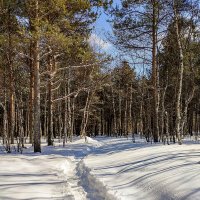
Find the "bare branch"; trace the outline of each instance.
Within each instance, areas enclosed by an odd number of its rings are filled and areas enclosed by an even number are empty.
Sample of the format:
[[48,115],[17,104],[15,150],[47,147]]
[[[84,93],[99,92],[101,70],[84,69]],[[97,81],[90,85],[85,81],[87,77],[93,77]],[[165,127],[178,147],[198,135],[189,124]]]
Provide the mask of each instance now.
[[33,58],[32,58],[26,54],[22,53],[16,53],[22,58],[27,58],[33,61]]
[[49,50],[49,51],[44,54],[40,57],[40,61],[45,57],[51,54],[52,53],[52,49]]

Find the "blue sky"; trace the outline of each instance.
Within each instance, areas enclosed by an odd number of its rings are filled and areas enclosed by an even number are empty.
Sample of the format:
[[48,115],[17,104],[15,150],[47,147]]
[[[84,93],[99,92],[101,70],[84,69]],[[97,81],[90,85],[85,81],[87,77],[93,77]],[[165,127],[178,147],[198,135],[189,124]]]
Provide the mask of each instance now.
[[[108,22],[107,21],[109,18],[108,14],[107,16],[102,10],[102,12],[100,16],[94,24],[94,29],[89,40],[90,44],[96,51],[105,52],[110,55],[114,58],[114,62],[112,62],[112,66],[118,65],[121,61],[121,59],[124,59],[129,60],[130,58],[126,56],[121,52],[119,52],[111,42],[107,39],[109,34],[113,35],[112,34],[112,25]],[[114,0],[113,5],[120,5],[121,0]],[[137,69],[135,69],[139,72],[141,70]]]
[[[97,48],[99,47],[100,49],[108,53],[114,55],[112,56],[116,55],[117,51],[114,47],[108,40],[108,34],[111,34],[112,36],[112,27],[110,23],[106,21],[109,19],[109,16],[107,15],[102,11],[100,16],[94,24],[94,29],[90,39],[90,43],[94,46],[97,46]],[[114,6],[120,4],[120,0],[114,0],[113,3]]]

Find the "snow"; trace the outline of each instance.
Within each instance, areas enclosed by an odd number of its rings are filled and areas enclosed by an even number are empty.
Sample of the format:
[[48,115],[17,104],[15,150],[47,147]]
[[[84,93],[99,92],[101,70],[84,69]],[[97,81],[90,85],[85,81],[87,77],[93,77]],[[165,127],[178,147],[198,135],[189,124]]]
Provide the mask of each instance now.
[[74,142],[72,143],[75,144],[82,144],[86,143],[88,146],[93,147],[100,147],[104,145],[101,141],[98,141],[89,137],[86,137],[86,139],[84,138],[77,140]]
[[[168,146],[160,145],[137,144],[131,146],[128,141],[116,139],[117,140],[112,139],[112,141],[108,141],[107,149],[105,144],[104,153],[98,152],[88,156],[84,159],[82,168],[85,168],[85,173],[93,177],[96,181],[101,183],[108,193],[114,196],[118,199],[133,200],[131,199],[166,200],[175,199],[200,200],[200,144],[172,145],[166,145]],[[122,152],[120,147],[126,147]],[[92,180],[90,184],[94,184]]]
[[75,199],[72,197],[76,196],[75,200],[76,199],[85,199],[85,192],[79,188],[77,183],[75,180],[73,189],[73,181],[69,179],[74,175],[73,172],[74,167],[72,161],[66,158],[53,155],[54,156],[48,156],[32,156],[34,157],[26,156],[1,156],[0,177],[0,199],[50,199]]
[[88,199],[95,200],[113,200],[117,199],[124,200],[167,200],[171,199],[190,200],[200,200],[200,144],[192,141],[182,145],[176,145],[148,144],[139,138],[135,144],[130,139],[122,138],[109,138],[103,137],[91,138],[87,137],[85,144],[85,139],[75,138],[74,143],[68,143],[64,149],[61,143],[56,142],[55,147],[47,147],[43,143],[42,154],[34,154],[32,147],[25,149],[22,155],[16,153],[8,154],[0,153],[0,199],[67,199],[84,200]]

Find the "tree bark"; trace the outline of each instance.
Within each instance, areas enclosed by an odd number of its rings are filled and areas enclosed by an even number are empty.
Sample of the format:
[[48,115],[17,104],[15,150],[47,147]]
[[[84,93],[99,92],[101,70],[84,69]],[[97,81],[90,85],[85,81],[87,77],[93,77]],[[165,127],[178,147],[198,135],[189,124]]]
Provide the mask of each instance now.
[[157,12],[158,14],[157,7],[157,1],[153,1],[152,5],[153,7],[153,12],[152,34],[152,76],[153,94],[153,108],[154,114],[153,112],[154,117],[153,130],[153,134],[154,142],[158,142],[159,140],[159,125],[158,120],[159,110],[158,85],[158,75],[157,56]]
[[113,121],[114,125],[114,135],[117,136],[117,127],[116,114],[115,104],[114,93],[113,88],[111,85],[112,96],[112,100],[113,114],[113,119],[114,123]]
[[13,67],[12,49],[12,43],[11,26],[11,17],[10,8],[8,8],[8,49],[8,58],[7,56],[8,61],[9,77],[9,104],[8,121],[8,141],[10,138],[10,143],[13,144],[14,144],[14,135],[15,117],[15,108],[14,91],[14,84]]
[[[52,106],[52,78],[49,74],[48,85],[48,138],[47,140],[48,146],[52,146],[53,144],[52,135],[53,137],[53,115],[52,111],[53,113]],[[52,60],[50,56],[48,58],[48,70],[50,73],[51,75],[52,71]]]
[[40,66],[39,44],[39,40],[38,36],[39,32],[38,27],[39,18],[38,14],[39,10],[38,0],[35,0],[34,3],[35,3],[34,18],[34,26],[33,24],[34,32],[33,51],[33,56],[34,74],[34,125],[34,152],[41,152],[41,141],[40,122],[40,76],[39,72]]
[[90,99],[92,94],[91,94],[90,90],[88,90],[87,95],[86,103],[84,108],[83,119],[82,117],[81,132],[81,136],[85,138],[85,142],[86,140],[86,130],[89,114]]
[[[30,58],[29,62],[30,72],[30,81],[29,96],[29,133],[30,143],[33,144],[33,108],[34,92],[34,73],[33,62]],[[32,43],[31,41],[30,48],[30,57],[32,57]]]
[[178,141],[179,144],[182,144],[181,131],[181,98],[182,94],[183,76],[184,69],[183,54],[183,50],[182,48],[180,35],[179,30],[179,17],[178,15],[176,6],[174,2],[173,1],[174,5],[174,8],[173,6],[174,11],[175,23],[176,34],[178,46],[179,54],[179,64],[180,62],[179,71],[179,75],[177,92],[176,105],[176,134]]

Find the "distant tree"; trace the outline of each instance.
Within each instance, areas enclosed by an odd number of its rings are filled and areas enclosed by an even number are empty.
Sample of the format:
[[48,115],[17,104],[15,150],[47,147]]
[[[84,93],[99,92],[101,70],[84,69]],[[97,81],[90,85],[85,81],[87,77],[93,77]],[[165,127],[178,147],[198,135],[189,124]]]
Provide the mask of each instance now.
[[[166,4],[165,1],[145,1],[147,0],[140,1],[136,1],[122,0],[122,7],[116,7],[112,12],[113,18],[112,23],[113,21],[114,34],[116,38],[112,40],[119,48],[127,54],[134,55],[135,59],[135,63],[141,65],[144,63],[151,66],[151,71],[153,104],[154,109],[152,114],[154,115],[153,120],[153,129],[154,142],[159,142],[159,119],[158,121],[159,113],[159,87],[157,55],[157,51],[160,40],[160,36],[164,33],[163,26],[164,21],[166,21],[167,15],[168,13],[165,12],[165,8]],[[145,55],[142,54],[147,54],[147,56]]]

